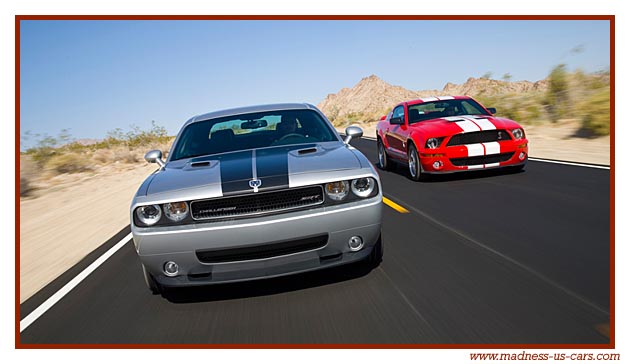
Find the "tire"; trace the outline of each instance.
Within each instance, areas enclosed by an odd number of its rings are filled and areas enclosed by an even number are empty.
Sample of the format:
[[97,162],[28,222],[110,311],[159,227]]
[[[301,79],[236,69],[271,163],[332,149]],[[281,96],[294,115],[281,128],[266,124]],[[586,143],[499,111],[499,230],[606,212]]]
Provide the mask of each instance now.
[[144,265],[142,265],[142,268],[145,282],[147,286],[153,295],[157,295],[161,293],[162,292],[162,288],[160,284],[156,282],[156,281],[153,276],[149,273],[147,271]]
[[379,138],[377,142],[377,152],[379,164],[379,168],[383,170],[391,170],[392,166],[391,163],[392,163],[388,156],[381,139]]
[[408,154],[408,167],[410,178],[414,181],[421,181],[426,180],[426,174],[422,172],[422,168],[420,162],[418,153],[416,148],[414,144],[409,143]]
[[372,249],[371,253],[368,257],[368,263],[371,268],[375,268],[379,266],[382,261],[383,255],[383,246],[382,237],[380,234],[377,242]]

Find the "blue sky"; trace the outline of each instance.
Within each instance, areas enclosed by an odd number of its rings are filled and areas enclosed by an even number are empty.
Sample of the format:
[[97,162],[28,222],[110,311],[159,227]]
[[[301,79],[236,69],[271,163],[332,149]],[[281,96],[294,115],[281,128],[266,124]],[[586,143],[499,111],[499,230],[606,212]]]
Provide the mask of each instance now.
[[[440,89],[448,82],[463,83],[470,76],[478,77],[490,71],[497,80],[509,72],[514,80],[535,81],[544,78],[555,65],[565,62],[570,69],[580,68],[588,72],[609,69],[609,23],[605,21],[420,21],[22,21],[20,38],[20,96],[21,132],[57,135],[61,129],[69,129],[74,138],[101,138],[115,128],[129,129],[132,124],[147,129],[153,119],[174,135],[185,120],[194,115],[218,109],[255,104],[282,102],[306,102],[317,104],[329,94],[354,85],[364,77],[375,74],[387,82],[413,90]],[[579,46],[582,52],[570,52]]]

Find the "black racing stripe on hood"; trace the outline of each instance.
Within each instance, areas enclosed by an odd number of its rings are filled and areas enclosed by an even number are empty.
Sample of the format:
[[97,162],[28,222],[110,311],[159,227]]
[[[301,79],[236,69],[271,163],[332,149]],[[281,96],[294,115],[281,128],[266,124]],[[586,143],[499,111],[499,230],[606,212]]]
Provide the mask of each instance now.
[[[259,191],[288,188],[289,184],[288,155],[291,151],[316,148],[316,144],[306,144],[302,145],[282,146],[272,148],[256,149],[256,177],[262,182],[260,186]],[[253,192],[253,188],[249,186],[249,182],[253,179],[252,162],[253,152],[251,150],[229,153],[213,156],[197,158],[190,162],[194,163],[211,160],[219,160],[221,177],[222,193],[225,195]]]
[[261,190],[274,189],[283,187],[287,188],[289,184],[288,171],[288,152],[291,150],[287,148],[274,148],[272,149],[257,150],[256,155],[256,160],[257,178],[261,180],[262,183],[260,188]]
[[276,189],[289,187],[288,155],[291,151],[316,148],[316,144],[310,144],[306,145],[297,145],[258,150],[256,151],[257,171],[257,178],[262,181],[260,190]]
[[249,181],[253,178],[252,169],[252,150],[237,152],[216,156],[212,159],[218,159],[220,163],[221,182],[223,195],[241,192],[245,192],[253,190],[249,186]]

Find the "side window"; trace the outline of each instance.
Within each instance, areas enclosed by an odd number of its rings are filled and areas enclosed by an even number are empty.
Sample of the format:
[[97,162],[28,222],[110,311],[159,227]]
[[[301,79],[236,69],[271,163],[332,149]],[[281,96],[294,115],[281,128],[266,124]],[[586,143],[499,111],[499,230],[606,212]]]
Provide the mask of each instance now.
[[404,120],[404,108],[401,104],[401,106],[396,107],[393,112],[392,117],[392,118],[399,117],[403,118]]

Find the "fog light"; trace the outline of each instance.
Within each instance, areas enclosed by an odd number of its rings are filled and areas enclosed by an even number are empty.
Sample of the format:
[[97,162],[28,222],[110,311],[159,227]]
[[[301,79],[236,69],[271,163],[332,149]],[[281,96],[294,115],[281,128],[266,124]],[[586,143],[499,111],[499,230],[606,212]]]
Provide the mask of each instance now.
[[348,244],[351,251],[357,251],[363,248],[364,245],[363,240],[360,236],[354,236],[350,238]]
[[519,155],[518,159],[522,161],[526,158],[526,154],[525,152],[521,152]]
[[433,168],[437,170],[441,169],[443,166],[443,162],[441,161],[435,161],[433,164]]
[[164,264],[164,269],[163,269],[165,274],[170,277],[176,276],[178,272],[178,266],[175,262],[171,261],[169,261]]

